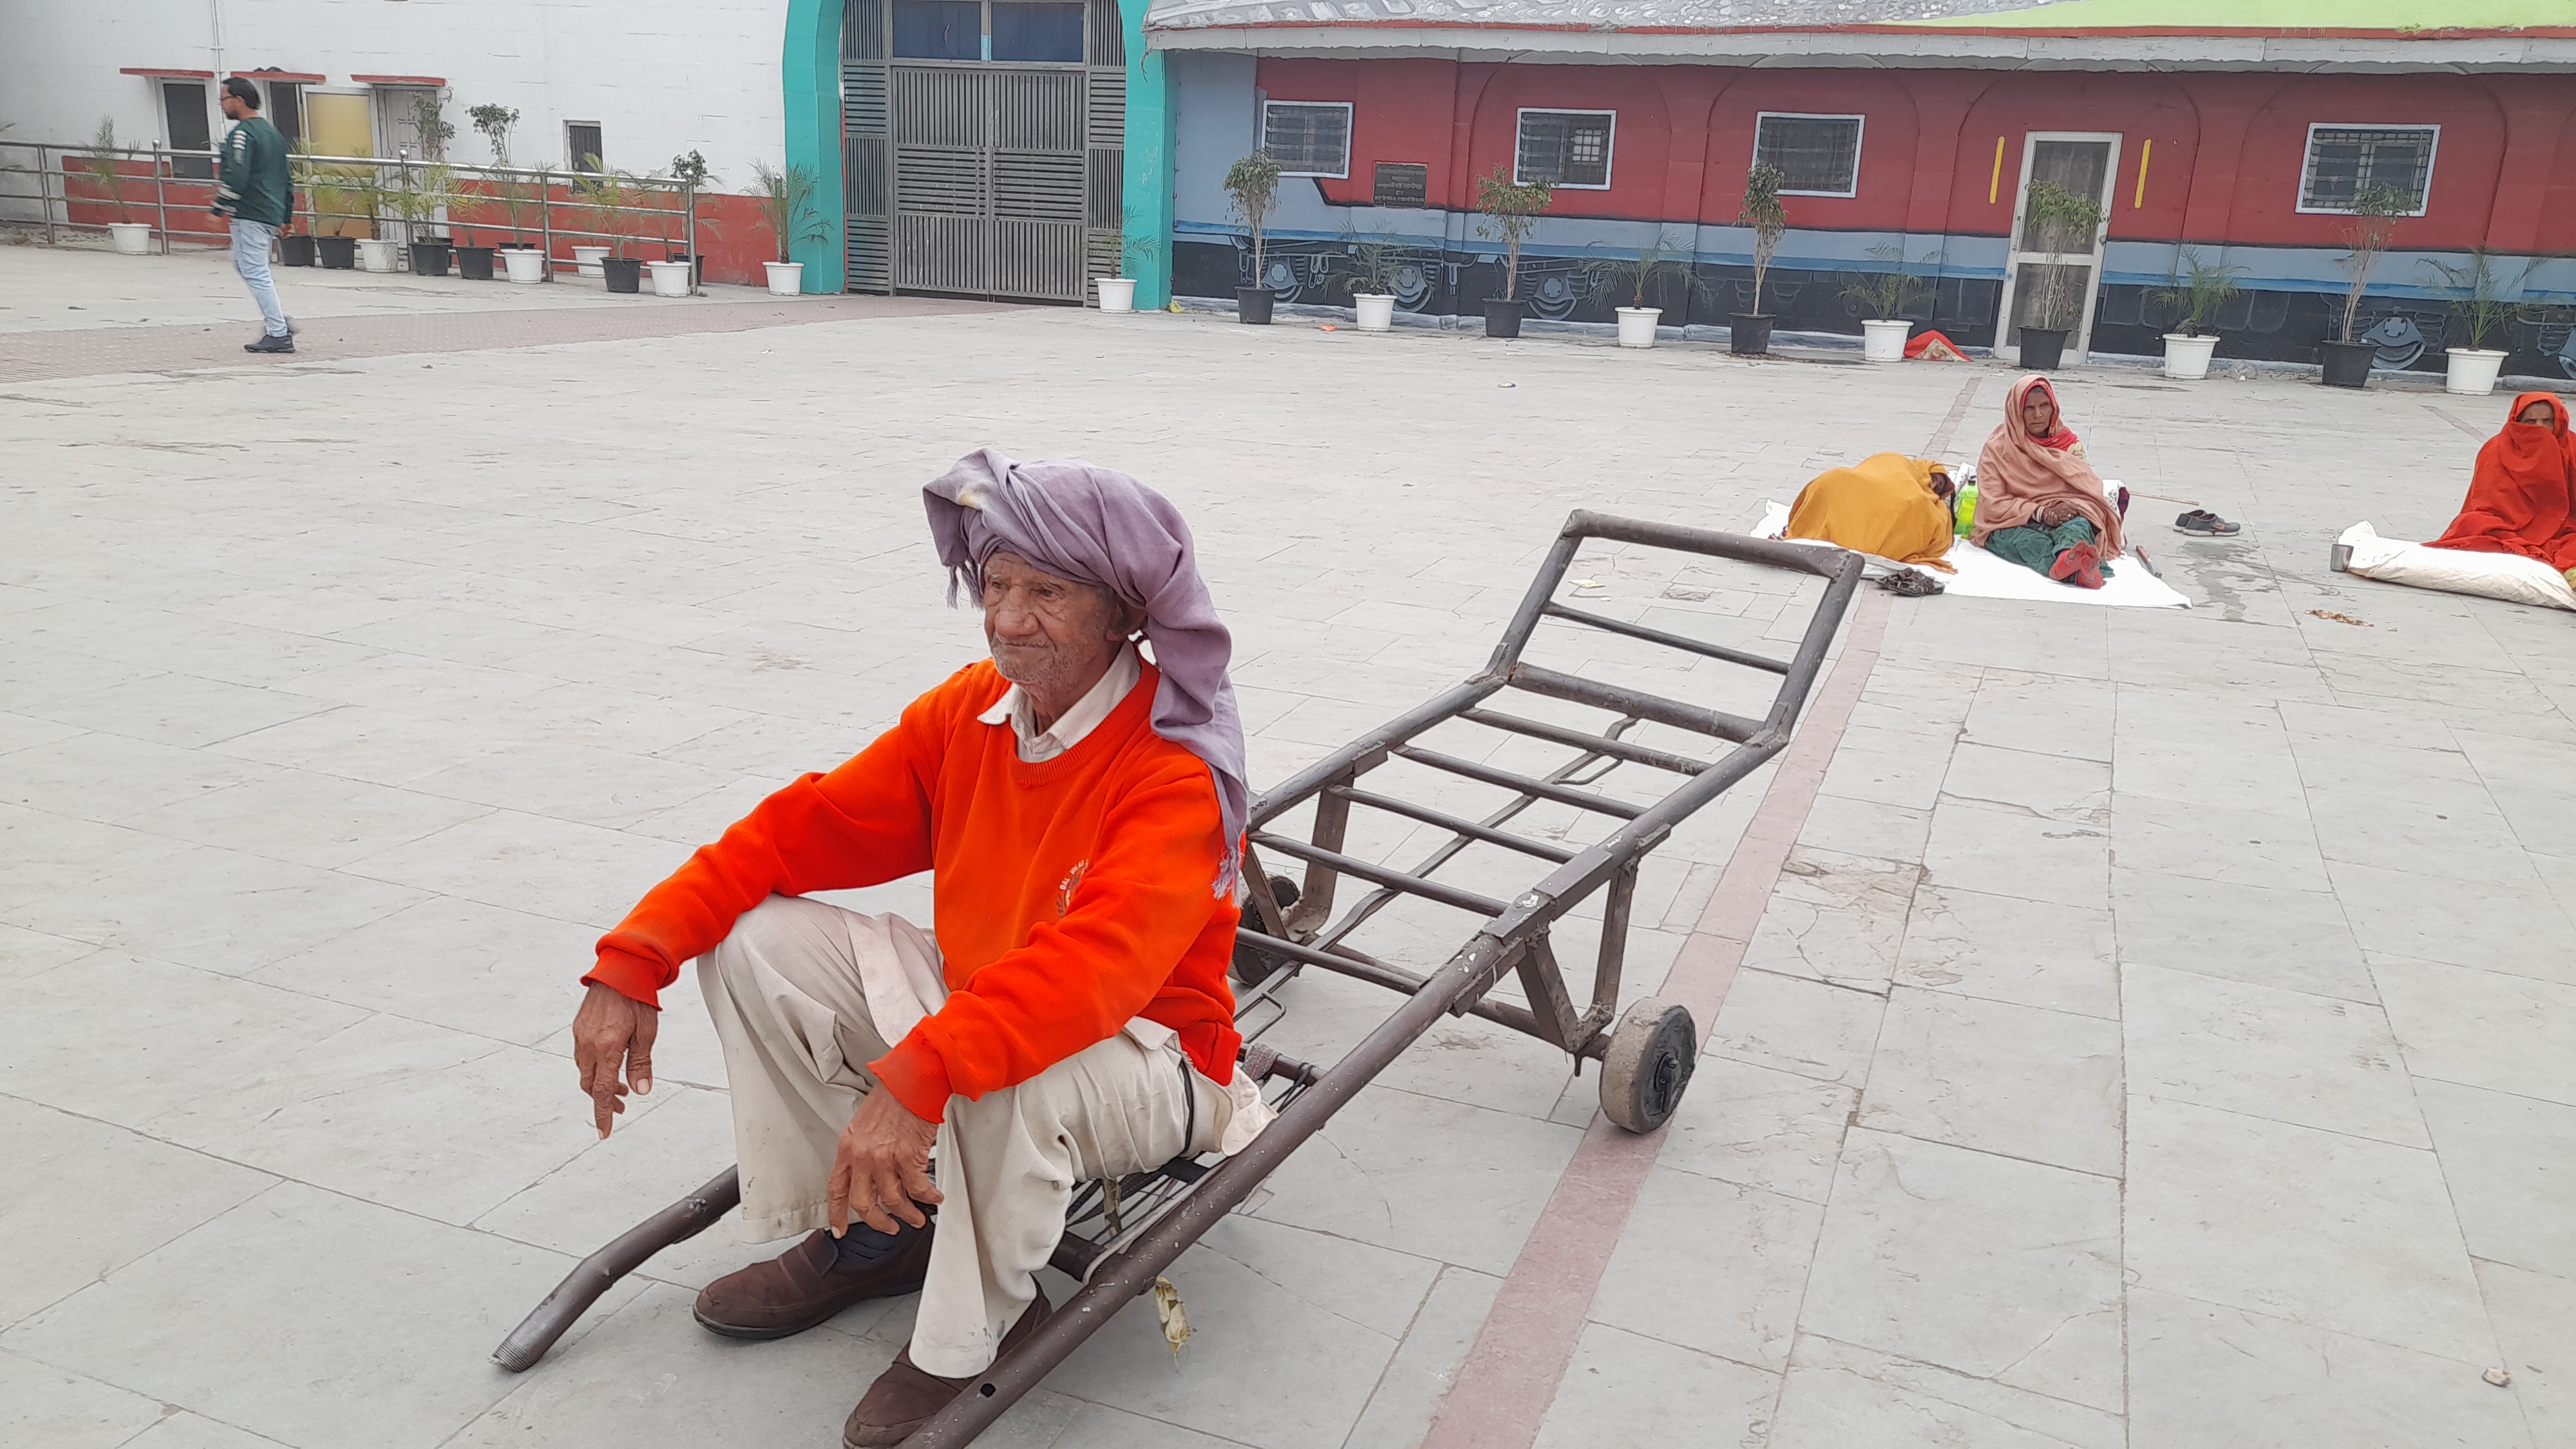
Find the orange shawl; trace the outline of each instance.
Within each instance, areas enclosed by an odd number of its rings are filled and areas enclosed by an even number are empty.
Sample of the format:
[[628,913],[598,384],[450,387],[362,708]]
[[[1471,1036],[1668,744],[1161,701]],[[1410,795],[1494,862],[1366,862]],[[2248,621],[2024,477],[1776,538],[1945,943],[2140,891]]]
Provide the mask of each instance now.
[[1825,540],[1849,549],[1908,564],[1920,564],[1945,573],[1955,571],[1944,559],[1954,537],[1950,504],[1932,491],[1932,476],[1943,471],[1938,463],[1890,452],[1874,455],[1856,465],[1829,470],[1808,483],[1793,503],[1785,533],[1786,537]]
[[[2516,554],[2540,559],[2561,570],[2576,568],[2576,456],[2571,452],[2568,408],[2549,393],[2526,393],[2516,398],[2502,430],[2482,446],[2476,458],[2473,480],[2457,517],[2432,547]],[[2547,425],[2510,421],[2534,403],[2548,403],[2554,415]]]
[[[2005,421],[1990,434],[1983,447],[1975,480],[1978,493],[1971,540],[1982,545],[1995,530],[2037,524],[2041,508],[2051,503],[2068,502],[2095,525],[2102,557],[2115,558],[2123,552],[2121,520],[2103,485],[2067,429],[2052,386],[2044,376],[2032,373],[2014,382],[2008,397]],[[2045,396],[2052,410],[2052,430],[2046,441],[2029,436],[2021,417],[2024,398],[2035,389]]]

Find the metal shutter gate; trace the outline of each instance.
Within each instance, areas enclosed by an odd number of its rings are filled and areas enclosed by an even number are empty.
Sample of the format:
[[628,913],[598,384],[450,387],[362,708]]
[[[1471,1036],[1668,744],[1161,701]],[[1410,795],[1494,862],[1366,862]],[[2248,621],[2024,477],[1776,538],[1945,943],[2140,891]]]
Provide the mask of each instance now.
[[[847,185],[847,285],[853,290],[934,292],[1049,301],[1083,301],[1090,277],[1119,273],[1123,186],[1124,47],[1115,0],[1091,0],[1085,66],[915,62],[853,57],[844,60],[843,99]],[[882,3],[852,7],[882,17]],[[884,49],[859,37],[851,49]]]

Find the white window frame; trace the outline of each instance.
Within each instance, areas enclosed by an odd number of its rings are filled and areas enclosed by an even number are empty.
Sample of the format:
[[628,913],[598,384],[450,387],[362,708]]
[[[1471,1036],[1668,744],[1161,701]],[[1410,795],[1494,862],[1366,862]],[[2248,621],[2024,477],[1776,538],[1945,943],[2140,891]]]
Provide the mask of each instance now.
[[607,174],[611,168],[603,153],[599,158],[599,168],[596,172],[584,171],[579,155],[573,154],[572,135],[574,127],[589,127],[599,132],[601,139],[600,151],[604,153],[605,147],[604,124],[597,121],[568,118],[562,122],[566,154],[565,166],[568,171],[583,174]]
[[1273,108],[1285,106],[1315,109],[1339,109],[1344,115],[1344,143],[1341,169],[1337,171],[1311,171],[1282,169],[1281,176],[1348,179],[1352,160],[1354,107],[1350,102],[1279,100],[1265,97],[1262,101],[1261,124],[1261,144],[1266,148],[1268,143],[1270,114]]
[[1760,164],[1761,124],[1768,119],[1850,121],[1856,124],[1851,189],[1836,191],[1781,189],[1780,195],[1831,197],[1848,199],[1856,197],[1865,136],[1866,115],[1835,113],[1795,113],[1757,111],[1754,151],[1755,164]]
[[2294,211],[2301,214],[2349,216],[2354,214],[2348,208],[2308,206],[2307,202],[2315,159],[2316,133],[2321,130],[2352,131],[2420,131],[2430,133],[2424,180],[2424,193],[2416,210],[2402,215],[2420,217],[2426,214],[2437,165],[2441,126],[2437,123],[2379,122],[2311,122],[2303,146],[2302,167],[2297,182]]
[[1618,113],[1615,109],[1586,108],[1523,107],[1516,110],[1512,176],[1514,185],[1526,185],[1520,169],[1522,130],[1526,117],[1536,114],[1586,116],[1606,115],[1610,121],[1609,134],[1605,137],[1604,180],[1597,184],[1562,182],[1551,183],[1554,190],[1610,190],[1615,176],[1616,130]]

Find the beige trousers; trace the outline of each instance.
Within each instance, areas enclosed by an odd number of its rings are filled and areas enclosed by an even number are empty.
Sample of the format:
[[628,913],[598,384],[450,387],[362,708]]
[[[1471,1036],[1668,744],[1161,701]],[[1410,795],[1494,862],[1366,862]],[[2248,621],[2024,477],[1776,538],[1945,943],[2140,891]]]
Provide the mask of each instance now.
[[[946,1378],[980,1373],[1037,1292],[1035,1277],[1062,1235],[1069,1199],[1079,1183],[1157,1167],[1183,1152],[1213,1150],[1231,1113],[1227,1093],[1192,1069],[1167,1028],[1141,1020],[1029,1080],[976,1098],[952,1097],[936,1141],[935,1179],[944,1198],[910,1350],[916,1366]],[[828,1182],[840,1133],[875,1080],[865,1066],[889,1049],[878,1022],[907,1032],[940,991],[934,939],[898,916],[869,916],[803,898],[773,897],[740,918],[726,940],[699,961],[704,994],[725,1054],[736,1133],[745,1237],[757,1243],[826,1227]]]

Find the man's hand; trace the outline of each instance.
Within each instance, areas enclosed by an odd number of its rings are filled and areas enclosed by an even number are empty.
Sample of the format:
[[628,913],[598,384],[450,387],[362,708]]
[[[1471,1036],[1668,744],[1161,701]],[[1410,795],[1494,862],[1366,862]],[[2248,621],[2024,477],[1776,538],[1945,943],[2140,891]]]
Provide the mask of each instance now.
[[892,1093],[881,1087],[866,1094],[840,1138],[829,1185],[827,1225],[835,1237],[842,1236],[852,1215],[880,1233],[896,1232],[896,1219],[918,1228],[928,1220],[917,1204],[936,1204],[944,1200],[926,1170],[938,1127],[912,1114]]
[[[609,1136],[614,1115],[625,1110],[624,1098],[629,1087],[640,1095],[651,1090],[651,1049],[658,1027],[658,1011],[599,983],[592,983],[573,1023],[575,1058],[583,1089],[593,1100],[597,1130],[601,1138]],[[622,1064],[625,1081],[619,1080]]]

